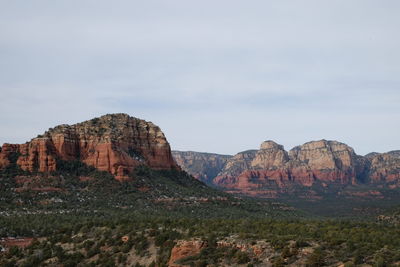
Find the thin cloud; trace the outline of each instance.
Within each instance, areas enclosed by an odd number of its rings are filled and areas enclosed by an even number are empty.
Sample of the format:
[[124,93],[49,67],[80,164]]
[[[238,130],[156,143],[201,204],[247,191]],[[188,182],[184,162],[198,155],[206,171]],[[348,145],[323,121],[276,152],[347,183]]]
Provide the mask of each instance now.
[[400,58],[399,15],[400,3],[396,1],[309,1],[208,1],[194,2],[181,0],[163,1],[46,1],[34,2],[3,1],[0,16],[0,90],[2,102],[0,106],[0,142],[25,142],[30,138],[59,123],[74,123],[107,113],[124,112],[156,123],[163,129],[174,149],[230,153],[257,147],[264,139],[273,139],[289,148],[313,139],[335,139],[352,145],[358,153],[399,149],[400,115]]

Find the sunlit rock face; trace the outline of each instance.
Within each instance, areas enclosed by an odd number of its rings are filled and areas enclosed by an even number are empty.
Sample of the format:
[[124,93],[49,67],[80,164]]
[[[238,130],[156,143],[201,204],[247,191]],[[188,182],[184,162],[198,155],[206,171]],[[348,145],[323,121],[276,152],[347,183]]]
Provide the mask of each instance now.
[[172,157],[169,144],[160,128],[152,123],[124,114],[111,114],[73,125],[60,125],[50,129],[41,135],[24,144],[16,145],[4,144],[0,153],[0,168],[8,165],[10,155],[14,153],[18,154],[17,164],[24,170],[30,171],[49,172],[57,169],[57,159],[68,161],[79,160],[100,170],[109,172],[119,179],[125,179],[139,165],[145,165],[157,169],[167,169],[178,168]]
[[370,182],[375,183],[382,183],[388,182],[394,187],[400,187],[400,152],[399,150],[393,151],[385,153],[372,153],[367,155],[366,158],[368,158],[370,162],[369,175]]

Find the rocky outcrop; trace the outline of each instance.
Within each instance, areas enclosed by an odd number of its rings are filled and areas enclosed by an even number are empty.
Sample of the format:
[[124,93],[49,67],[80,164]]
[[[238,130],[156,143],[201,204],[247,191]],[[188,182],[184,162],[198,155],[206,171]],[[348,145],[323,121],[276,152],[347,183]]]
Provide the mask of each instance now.
[[336,141],[331,141],[322,140],[305,143],[304,145],[293,148],[289,153],[290,157],[290,167],[293,180],[299,182],[304,185],[309,185],[311,181],[308,179],[304,180],[305,177],[324,182],[333,182],[343,184],[347,184],[356,183],[357,179],[357,173],[356,171],[361,163],[358,158],[353,149],[347,145]]
[[169,169],[177,167],[172,157],[169,144],[159,127],[150,122],[138,119],[125,114],[111,114],[73,125],[61,125],[50,129],[43,134],[22,145],[16,145],[4,144],[0,153],[0,168],[10,164],[10,154],[19,154],[16,162],[23,170],[30,171],[49,172],[57,169],[57,159],[66,161],[79,160],[100,170],[110,172],[118,179],[125,179],[139,165],[146,165],[155,169]]
[[276,143],[272,141],[264,141],[261,145],[254,158],[250,164],[251,168],[257,170],[270,169],[274,169],[283,167],[289,160],[289,154],[285,151],[283,146]]
[[232,157],[230,160],[228,160],[225,166],[215,179],[214,178],[213,183],[220,186],[224,185],[228,187],[233,184],[237,183],[238,179],[237,179],[240,174],[246,170],[250,168],[252,160],[256,157],[257,150],[250,150],[241,152]]
[[177,164],[185,171],[187,172],[197,179],[204,182],[208,184],[211,183],[213,178],[221,171],[228,161],[232,156],[228,155],[222,155],[209,153],[205,153],[189,151],[172,151],[172,155]]
[[171,252],[170,259],[168,265],[170,267],[181,267],[190,266],[188,265],[182,265],[178,263],[179,260],[192,256],[194,256],[200,253],[203,248],[207,247],[207,243],[205,241],[197,240],[188,240],[190,241],[183,240],[179,240],[178,242],[173,248]]
[[9,144],[3,144],[3,145],[0,149],[0,169],[1,169],[9,165],[12,161],[16,161],[17,159],[18,152],[19,148],[19,145]]
[[386,153],[378,154],[380,153],[371,153],[366,156],[370,162],[369,175],[370,182],[375,183],[390,183],[394,187],[400,187],[400,152],[398,149],[397,151],[393,151]]

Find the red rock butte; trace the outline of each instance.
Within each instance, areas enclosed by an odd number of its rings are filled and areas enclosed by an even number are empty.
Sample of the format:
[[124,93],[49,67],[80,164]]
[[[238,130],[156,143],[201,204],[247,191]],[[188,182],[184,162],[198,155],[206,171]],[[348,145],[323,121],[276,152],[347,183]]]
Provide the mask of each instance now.
[[72,125],[60,125],[50,129],[43,134],[24,144],[3,144],[0,151],[0,168],[4,168],[11,163],[10,156],[17,155],[16,163],[25,171],[51,172],[57,170],[57,160],[71,161],[78,160],[99,170],[110,172],[119,180],[127,179],[138,165],[145,165],[154,169],[173,169],[178,168],[172,157],[170,146],[160,128],[152,123],[124,114],[109,114],[104,116]]

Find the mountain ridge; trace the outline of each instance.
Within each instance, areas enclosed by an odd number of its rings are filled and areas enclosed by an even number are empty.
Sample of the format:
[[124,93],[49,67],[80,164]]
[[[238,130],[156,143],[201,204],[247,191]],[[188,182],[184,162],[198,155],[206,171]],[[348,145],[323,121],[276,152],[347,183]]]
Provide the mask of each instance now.
[[310,141],[286,151],[283,146],[270,140],[262,142],[259,150],[249,150],[238,153],[230,158],[224,167],[220,169],[218,175],[211,179],[211,184],[228,191],[233,190],[237,192],[255,196],[262,196],[262,189],[270,195],[270,190],[278,191],[299,185],[308,189],[316,183],[328,184],[351,185],[355,186],[365,184],[376,186],[383,184],[393,189],[400,186],[400,154],[398,149],[384,153],[370,153],[364,156],[357,155],[352,147],[338,141],[321,139],[317,141]]
[[295,187],[299,186],[308,190],[316,184],[326,188],[330,185],[348,186],[369,185],[376,187],[400,188],[400,150],[395,150],[384,153],[370,153],[365,156],[357,155],[352,147],[340,142],[331,140],[310,141],[286,151],[282,145],[271,140],[263,141],[258,150],[247,150],[233,155],[188,151],[172,151],[166,137],[159,127],[152,123],[118,112],[71,125],[64,124],[51,128],[43,134],[24,144],[4,144],[0,149],[0,169],[4,169],[11,164],[15,164],[24,171],[31,172],[52,173],[66,162],[77,161],[113,175],[119,181],[134,179],[135,169],[141,165],[160,170],[183,169],[199,180],[214,187],[218,187],[226,191],[261,197],[275,196],[280,193],[289,193]]

